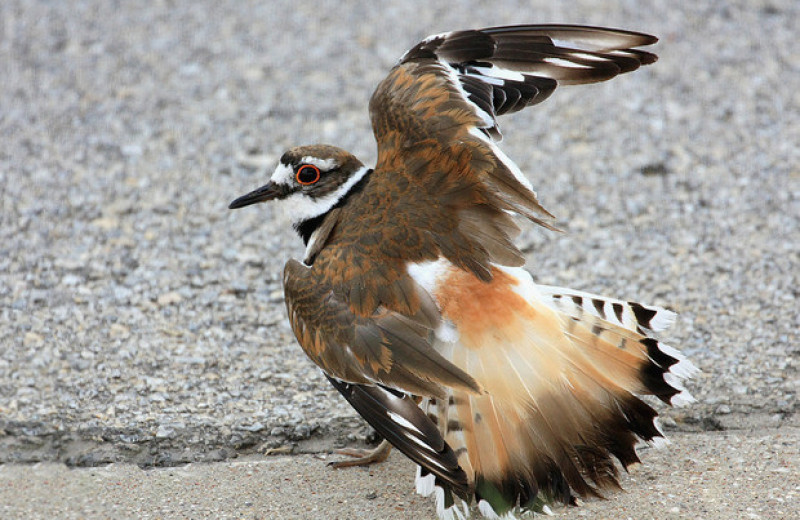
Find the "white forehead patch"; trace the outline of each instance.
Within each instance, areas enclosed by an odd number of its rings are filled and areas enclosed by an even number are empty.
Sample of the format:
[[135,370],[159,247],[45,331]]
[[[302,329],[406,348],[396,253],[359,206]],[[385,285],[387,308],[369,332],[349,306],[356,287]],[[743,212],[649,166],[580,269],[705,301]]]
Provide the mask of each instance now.
[[291,185],[294,181],[294,172],[291,166],[286,165],[279,163],[270,179],[274,183],[282,185]]
[[328,171],[338,167],[339,165],[334,158],[322,159],[311,156],[305,156],[301,159],[302,163],[314,165],[323,171]]

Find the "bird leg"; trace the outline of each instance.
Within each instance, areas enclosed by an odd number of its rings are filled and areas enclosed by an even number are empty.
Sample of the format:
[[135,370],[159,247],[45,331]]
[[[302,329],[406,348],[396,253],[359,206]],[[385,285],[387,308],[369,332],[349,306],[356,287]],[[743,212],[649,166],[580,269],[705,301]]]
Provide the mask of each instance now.
[[337,469],[341,468],[359,466],[368,466],[375,463],[379,463],[385,461],[388,457],[392,447],[390,443],[385,439],[373,450],[345,448],[347,449],[338,449],[334,451],[335,454],[348,456],[355,458],[352,460],[346,460],[328,463],[329,465]]

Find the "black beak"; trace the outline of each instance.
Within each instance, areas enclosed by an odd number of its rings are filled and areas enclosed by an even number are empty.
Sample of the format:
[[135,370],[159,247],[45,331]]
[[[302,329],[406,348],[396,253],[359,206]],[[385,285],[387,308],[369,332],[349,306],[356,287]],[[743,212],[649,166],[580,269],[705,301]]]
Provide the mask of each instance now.
[[228,205],[229,209],[235,209],[247,206],[253,204],[267,201],[279,198],[284,195],[284,191],[281,186],[270,181],[269,183],[251,192],[236,199]]

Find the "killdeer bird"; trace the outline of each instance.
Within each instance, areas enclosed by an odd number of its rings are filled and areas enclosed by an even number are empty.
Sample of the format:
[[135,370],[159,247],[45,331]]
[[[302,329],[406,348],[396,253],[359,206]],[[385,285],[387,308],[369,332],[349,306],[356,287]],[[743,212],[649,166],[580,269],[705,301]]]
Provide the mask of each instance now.
[[[603,489],[618,486],[615,459],[624,467],[639,461],[634,444],[662,440],[654,409],[637,396],[652,395],[673,406],[692,400],[680,382],[697,370],[682,354],[652,336],[673,322],[673,313],[661,308],[535,283],[523,267],[525,259],[513,241],[519,230],[512,217],[517,214],[551,229],[553,220],[518,167],[500,150],[497,117],[545,100],[559,84],[596,83],[656,61],[655,55],[636,48],[657,42],[653,36],[615,29],[560,25],[529,25],[450,32],[429,37],[408,51],[375,90],[368,107],[378,147],[377,165],[370,169],[347,151],[328,145],[299,146],[285,152],[268,184],[231,202],[230,209],[268,201],[285,206],[306,246],[304,261],[288,260],[283,279],[286,305],[294,333],[306,354],[322,369],[332,384],[385,439],[417,464],[416,490],[423,495],[435,494],[440,518],[466,518],[473,498],[483,516],[509,518],[521,511],[545,509],[548,502],[575,503],[576,496],[598,496]],[[356,464],[381,459],[389,450],[384,449]]]

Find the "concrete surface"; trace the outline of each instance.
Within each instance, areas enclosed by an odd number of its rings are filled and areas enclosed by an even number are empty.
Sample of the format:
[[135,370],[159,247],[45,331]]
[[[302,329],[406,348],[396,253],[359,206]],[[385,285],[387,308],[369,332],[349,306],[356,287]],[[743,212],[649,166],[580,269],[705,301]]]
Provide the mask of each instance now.
[[[3,518],[77,519],[82,518],[237,518],[260,519],[435,519],[433,501],[415,495],[409,484],[414,472],[413,464],[395,451],[388,462],[368,468],[330,469],[322,457],[294,456],[143,470],[131,464],[113,464],[105,467],[69,469],[60,464],[12,465],[0,466],[0,512]],[[635,466],[623,481],[625,491],[609,493],[608,500],[590,500],[575,508],[554,508],[555,518],[662,520],[696,519],[715,520],[746,519],[797,519],[800,499],[800,428],[786,428],[724,433],[675,434],[668,449],[644,449],[644,464]]]

